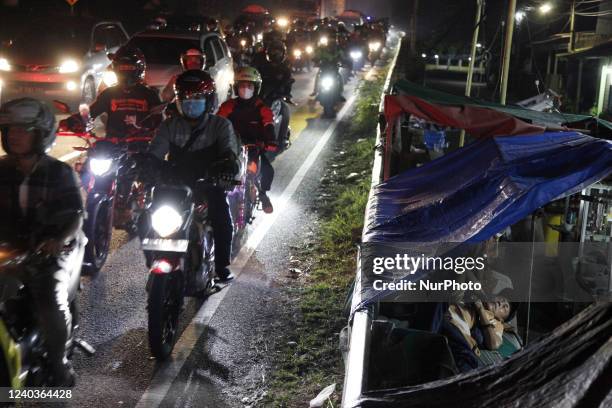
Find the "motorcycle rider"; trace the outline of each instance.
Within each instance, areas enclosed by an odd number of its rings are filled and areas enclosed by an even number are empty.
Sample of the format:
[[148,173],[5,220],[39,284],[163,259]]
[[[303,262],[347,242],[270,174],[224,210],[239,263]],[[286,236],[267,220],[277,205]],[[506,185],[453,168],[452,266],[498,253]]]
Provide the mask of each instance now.
[[[85,131],[86,122],[94,119],[103,114],[107,114],[106,131],[106,137],[122,139],[141,133],[147,133],[153,130],[162,122],[162,112],[155,113],[154,109],[162,103],[159,97],[158,92],[144,83],[146,64],[144,54],[137,48],[123,47],[112,57],[112,67],[117,77],[118,83],[101,92],[89,108],[89,117],[84,117],[79,112],[60,122],[60,129],[67,129],[79,133]],[[115,221],[117,225],[128,225],[132,217],[131,209],[115,207]],[[133,179],[126,178],[121,180],[117,188],[118,195],[127,197],[132,186]],[[85,164],[81,174],[83,186],[89,185],[91,174]]]
[[[262,83],[262,78],[258,71],[251,67],[243,67],[235,72],[235,93],[239,96],[225,102],[221,105],[217,114],[230,120],[243,144],[252,144],[263,143],[266,150],[273,151],[277,149],[273,118],[273,112],[258,96]],[[274,175],[274,169],[264,152],[257,152],[261,158],[261,178],[259,196],[264,213],[273,213],[273,206],[267,194],[271,187]],[[258,160],[258,156],[249,157],[249,162]]]
[[[183,71],[192,70],[204,70],[206,63],[206,57],[199,49],[191,48],[182,53],[180,57],[180,63]],[[170,102],[175,98],[174,86],[176,79],[180,74],[175,74],[170,79],[167,84],[163,89],[161,93],[162,100],[165,102]]]
[[321,72],[328,68],[336,71],[338,75],[336,79],[339,85],[339,97],[342,102],[346,101],[343,95],[344,85],[344,81],[338,69],[339,65],[343,64],[347,64],[346,58],[338,45],[336,36],[328,37],[328,42],[317,47],[314,58],[315,64],[319,65],[319,70],[315,79],[314,89],[310,96],[316,96],[317,94]]
[[66,343],[69,337],[72,317],[69,308],[68,297],[70,272],[67,268],[67,259],[71,252],[84,245],[84,239],[81,230],[83,207],[78,180],[70,166],[45,154],[55,141],[55,116],[47,105],[33,98],[20,98],[5,103],[0,109],[0,130],[2,147],[8,153],[0,159],[0,241],[21,242],[40,254],[33,265],[29,265],[16,272],[19,278],[31,293],[35,315],[44,339],[51,373],[50,384],[54,386],[73,386],[75,381],[75,375],[66,357]]
[[[155,129],[163,119],[161,113],[151,115],[151,110],[162,103],[156,90],[147,86],[144,82],[146,63],[144,55],[138,48],[122,47],[112,58],[112,69],[117,77],[117,84],[103,90],[89,108],[90,119],[92,120],[105,113],[108,115],[106,126],[106,137],[124,138],[144,128]],[[85,125],[81,114],[75,114],[61,122],[60,125],[78,133],[84,131]]]
[[295,81],[292,76],[291,68],[286,62],[287,50],[283,42],[273,40],[265,50],[265,60],[259,60],[254,67],[261,74],[262,80],[262,85],[261,94],[266,102],[268,103],[267,97],[274,95],[286,96],[290,101],[291,97],[292,85]]
[[[179,115],[166,119],[159,127],[149,149],[149,153],[159,160],[163,160],[168,154],[168,161],[175,164],[177,172],[187,185],[193,185],[199,178],[206,177],[209,172],[226,175],[232,178],[239,172],[238,141],[230,121],[219,116],[209,113],[216,94],[215,83],[209,74],[200,70],[190,70],[180,74],[175,83],[175,91]],[[215,262],[217,276],[221,282],[232,280],[233,276],[229,269],[233,230],[231,217],[224,186],[212,186],[207,189],[208,209],[213,230],[215,245]],[[222,162],[213,167],[211,164]]]

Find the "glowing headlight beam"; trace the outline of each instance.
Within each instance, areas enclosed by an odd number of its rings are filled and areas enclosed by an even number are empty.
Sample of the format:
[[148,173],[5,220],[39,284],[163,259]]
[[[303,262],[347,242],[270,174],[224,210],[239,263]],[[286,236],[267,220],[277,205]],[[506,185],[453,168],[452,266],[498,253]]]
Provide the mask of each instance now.
[[59,72],[62,73],[73,73],[79,70],[79,64],[74,60],[69,59],[62,62],[59,67]]
[[183,222],[182,216],[175,209],[170,206],[165,205],[155,210],[151,217],[151,223],[153,228],[160,236],[165,238],[179,230]]
[[112,161],[111,159],[101,159],[94,158],[90,159],[89,164],[90,169],[94,175],[99,176],[100,176],[104,174],[109,171],[110,167],[111,167]]

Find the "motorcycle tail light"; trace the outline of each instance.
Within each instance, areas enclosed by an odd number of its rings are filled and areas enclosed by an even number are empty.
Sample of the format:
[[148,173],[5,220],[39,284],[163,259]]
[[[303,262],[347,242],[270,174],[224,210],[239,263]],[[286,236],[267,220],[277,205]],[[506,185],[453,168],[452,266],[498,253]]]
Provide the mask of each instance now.
[[151,268],[150,272],[156,274],[165,274],[169,273],[173,270],[173,266],[171,262],[169,260],[163,259],[158,259],[160,260],[155,260],[152,265]]

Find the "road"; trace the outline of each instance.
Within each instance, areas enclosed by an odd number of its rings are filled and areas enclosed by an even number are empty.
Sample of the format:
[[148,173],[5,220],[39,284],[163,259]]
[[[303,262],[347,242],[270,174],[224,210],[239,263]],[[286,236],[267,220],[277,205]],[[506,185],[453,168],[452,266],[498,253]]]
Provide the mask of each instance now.
[[[243,407],[257,399],[266,382],[266,369],[270,358],[268,346],[277,324],[276,316],[286,292],[280,287],[278,277],[286,275],[292,246],[301,244],[315,222],[314,214],[306,210],[316,204],[316,192],[337,128],[345,125],[341,120],[320,119],[320,108],[310,101],[308,94],[312,91],[314,74],[296,74],[294,99],[298,106],[294,108],[292,146],[273,161],[277,175],[270,195],[276,211],[270,215],[259,212],[234,260],[231,268],[238,278],[201,302],[188,298],[181,320],[181,335],[170,362],[158,363],[150,357],[147,342],[147,329],[145,284],[148,272],[137,240],[129,240],[123,232],[113,233],[113,249],[104,267],[96,279],[84,277],[80,299],[80,335],[98,350],[92,358],[77,353],[73,361],[79,378],[72,401],[63,406],[78,407]],[[346,117],[351,111],[357,80],[353,79],[344,87],[348,101],[337,118]],[[52,153],[56,156],[65,158],[70,152],[68,141],[61,141],[61,146]]]

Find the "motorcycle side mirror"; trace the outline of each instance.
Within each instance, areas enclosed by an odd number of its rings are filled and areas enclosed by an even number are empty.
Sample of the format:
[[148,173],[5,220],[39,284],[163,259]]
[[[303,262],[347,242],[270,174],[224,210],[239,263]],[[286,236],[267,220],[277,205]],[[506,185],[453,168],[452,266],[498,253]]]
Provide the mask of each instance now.
[[71,112],[69,106],[64,102],[58,100],[54,100],[52,101],[53,105],[58,112],[65,114],[70,114]]
[[112,61],[113,60],[114,60],[116,53],[110,52],[108,53],[107,54],[107,58]]

